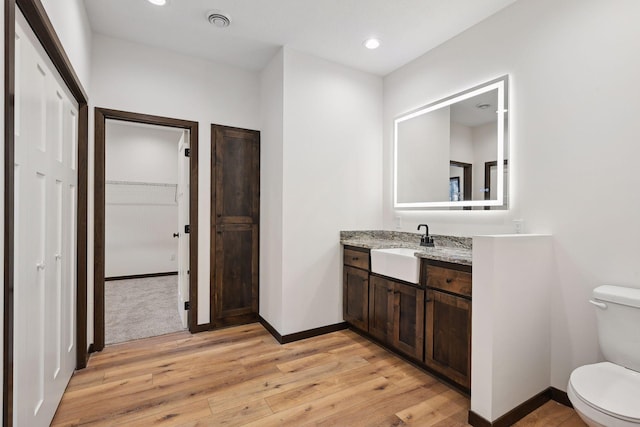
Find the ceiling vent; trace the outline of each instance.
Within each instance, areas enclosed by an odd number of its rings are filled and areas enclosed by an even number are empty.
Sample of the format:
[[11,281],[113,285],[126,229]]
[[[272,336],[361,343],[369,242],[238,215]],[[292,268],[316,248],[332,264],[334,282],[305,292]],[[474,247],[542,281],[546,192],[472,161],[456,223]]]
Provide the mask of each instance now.
[[208,12],[207,17],[209,23],[219,28],[225,28],[229,26],[231,22],[231,18],[229,15],[225,14],[220,11],[215,10]]

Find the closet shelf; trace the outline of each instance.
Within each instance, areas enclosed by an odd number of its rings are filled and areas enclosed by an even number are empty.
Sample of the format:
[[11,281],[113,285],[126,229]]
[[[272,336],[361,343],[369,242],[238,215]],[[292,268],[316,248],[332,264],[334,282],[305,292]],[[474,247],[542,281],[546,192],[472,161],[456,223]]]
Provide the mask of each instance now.
[[173,183],[138,182],[134,181],[127,181],[107,180],[105,184],[105,201],[106,205],[156,206],[170,206],[177,205],[178,195],[178,185]]

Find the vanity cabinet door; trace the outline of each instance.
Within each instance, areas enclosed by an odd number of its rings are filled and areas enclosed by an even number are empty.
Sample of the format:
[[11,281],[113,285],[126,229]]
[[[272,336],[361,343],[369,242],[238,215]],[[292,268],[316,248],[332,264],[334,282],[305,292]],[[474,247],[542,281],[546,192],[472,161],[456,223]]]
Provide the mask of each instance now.
[[368,331],[368,322],[369,278],[369,272],[348,266],[344,266],[343,279],[343,317],[345,321],[358,328],[364,331]]
[[370,275],[369,300],[369,333],[376,338],[384,342],[389,342],[392,331],[394,295],[394,284],[390,281],[374,275]]
[[425,333],[426,339],[424,361],[427,366],[441,373],[462,386],[470,389],[471,357],[471,301],[462,297],[449,294],[435,290],[427,290]]
[[394,283],[393,326],[393,346],[402,352],[416,359],[422,360],[424,348],[424,290],[400,283]]
[[369,290],[369,333],[381,341],[389,344],[397,350],[422,361],[424,345],[424,290],[380,277],[371,274]]

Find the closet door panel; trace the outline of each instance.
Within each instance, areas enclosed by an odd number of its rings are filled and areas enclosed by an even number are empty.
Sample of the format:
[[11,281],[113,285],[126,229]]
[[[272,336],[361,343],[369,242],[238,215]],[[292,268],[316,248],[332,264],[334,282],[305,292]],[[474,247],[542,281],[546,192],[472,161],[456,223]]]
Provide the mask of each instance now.
[[258,265],[257,225],[242,225],[227,225],[219,227],[216,233],[215,268],[215,317],[219,319],[253,313],[258,311],[257,287]]
[[244,323],[256,320],[259,306],[258,295],[259,189],[259,132],[222,126],[212,125],[212,221],[211,225],[212,307],[211,317],[214,327]]
[[257,223],[259,208],[259,132],[218,126],[214,126],[212,132],[214,143],[214,162],[213,166],[215,198],[213,202],[215,213],[216,223]]

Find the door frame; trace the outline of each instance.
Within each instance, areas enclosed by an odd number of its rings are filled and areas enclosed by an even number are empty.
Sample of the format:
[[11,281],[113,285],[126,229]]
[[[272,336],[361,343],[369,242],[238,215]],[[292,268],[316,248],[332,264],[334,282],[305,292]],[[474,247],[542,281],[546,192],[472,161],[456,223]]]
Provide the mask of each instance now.
[[14,207],[15,200],[14,187],[14,165],[15,157],[14,148],[15,92],[15,23],[16,5],[20,9],[47,54],[78,104],[78,149],[77,158],[78,188],[77,218],[76,303],[76,369],[86,368],[88,354],[87,347],[87,232],[88,150],[88,96],[75,72],[71,63],[40,0],[4,0],[4,121],[4,264],[3,351],[3,426],[13,426],[13,374],[14,340]]
[[[491,161],[485,162],[484,171],[484,186],[485,190],[484,197],[485,200],[490,200],[491,198],[490,188],[491,184],[491,167],[497,166],[497,161]],[[504,159],[504,166],[508,168],[508,159]],[[490,210],[492,206],[485,206],[484,210]],[[507,185],[506,181],[504,185]]]
[[107,119],[120,121],[163,126],[190,130],[189,146],[190,150],[189,165],[190,172],[189,209],[190,234],[189,249],[189,296],[188,325],[190,333],[197,332],[197,305],[198,229],[198,122],[131,112],[96,107],[94,116],[95,120],[94,189],[94,337],[92,351],[101,351],[105,345],[104,293],[105,273],[105,169],[106,123]]
[[[451,160],[450,162],[450,166],[455,166],[463,168],[463,175],[464,185],[463,196],[464,200],[472,200],[472,166],[474,166],[470,163],[463,162]],[[464,207],[463,210],[470,210],[472,207]]]

